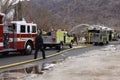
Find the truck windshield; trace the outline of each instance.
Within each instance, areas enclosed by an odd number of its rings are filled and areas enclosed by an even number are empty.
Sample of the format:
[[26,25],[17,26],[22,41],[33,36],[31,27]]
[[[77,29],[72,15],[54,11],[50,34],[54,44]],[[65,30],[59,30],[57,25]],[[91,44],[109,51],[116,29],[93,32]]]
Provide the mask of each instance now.
[[32,26],[32,33],[36,33],[36,26]]
[[14,24],[12,24],[8,26],[8,31],[16,31],[16,25]]

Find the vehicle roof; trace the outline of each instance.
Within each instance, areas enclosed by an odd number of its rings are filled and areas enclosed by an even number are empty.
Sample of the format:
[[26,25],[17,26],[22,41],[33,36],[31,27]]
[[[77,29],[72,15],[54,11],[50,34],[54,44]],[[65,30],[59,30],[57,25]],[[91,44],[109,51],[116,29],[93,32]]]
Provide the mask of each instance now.
[[36,24],[32,22],[20,21],[11,21],[11,23],[21,24],[25,24],[36,25]]

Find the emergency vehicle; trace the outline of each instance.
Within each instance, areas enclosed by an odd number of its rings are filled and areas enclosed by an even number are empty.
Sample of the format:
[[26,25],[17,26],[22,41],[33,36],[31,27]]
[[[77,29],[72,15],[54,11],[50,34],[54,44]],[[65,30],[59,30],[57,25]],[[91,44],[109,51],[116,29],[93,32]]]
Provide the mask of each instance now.
[[44,43],[44,48],[48,47],[53,48],[51,47],[56,47],[56,49],[61,50],[63,47],[63,45],[69,45],[70,48],[72,48],[73,37],[71,35],[70,36],[66,30],[57,29],[59,30],[53,30],[49,32],[48,32],[42,36]]
[[107,32],[109,35],[109,41],[114,41],[118,39],[118,34],[117,33],[114,29],[108,28],[107,27]]
[[98,27],[94,27],[87,29],[87,30],[85,34],[86,43],[88,43],[98,45],[108,44],[109,42],[109,34],[107,28],[103,27],[102,27],[96,26]]
[[112,34],[112,41],[114,41],[118,40],[118,36],[117,32],[113,31]]
[[37,35],[37,26],[36,24],[32,22],[20,21],[13,21],[8,24],[4,24],[3,25],[2,20],[4,16],[4,14],[0,13],[0,52],[5,55],[9,53],[7,52],[15,51],[19,51],[26,54],[31,54],[32,52],[33,47],[34,49],[34,40]]

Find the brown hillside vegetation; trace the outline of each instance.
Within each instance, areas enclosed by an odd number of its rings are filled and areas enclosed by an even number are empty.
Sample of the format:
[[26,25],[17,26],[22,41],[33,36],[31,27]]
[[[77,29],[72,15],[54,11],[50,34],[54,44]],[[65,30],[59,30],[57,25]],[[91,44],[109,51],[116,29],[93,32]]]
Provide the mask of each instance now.
[[[39,20],[40,25],[43,25],[42,22],[44,22],[44,25],[53,26],[54,25],[55,27],[68,26],[70,28],[75,26],[79,24],[85,23],[90,24],[98,24],[107,26],[112,27],[116,28],[114,29],[119,29],[120,21],[120,14],[119,16],[120,10],[120,1],[118,0],[31,0],[30,3],[31,1],[30,5],[32,5],[32,9],[33,9],[35,14],[36,13],[39,15],[35,15],[37,18],[40,17]],[[31,9],[32,13],[33,11]]]

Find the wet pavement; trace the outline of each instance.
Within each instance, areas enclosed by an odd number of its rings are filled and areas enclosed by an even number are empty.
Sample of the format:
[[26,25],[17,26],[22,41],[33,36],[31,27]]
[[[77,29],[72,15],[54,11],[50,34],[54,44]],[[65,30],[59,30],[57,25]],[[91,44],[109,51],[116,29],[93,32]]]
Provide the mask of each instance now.
[[[98,49],[102,47],[99,46],[95,46],[97,47],[92,47],[81,49],[72,50],[70,53],[68,52],[66,52],[63,54],[61,54],[57,56],[43,60],[33,63],[25,64],[27,65],[22,65],[18,67],[14,68],[16,67],[7,70],[1,71],[0,76],[0,80],[34,80],[34,78],[35,78],[45,73],[43,72],[47,70],[48,70],[55,66],[55,64],[59,63],[60,62],[64,61],[64,59],[71,55],[79,55],[76,53],[80,52],[78,53],[81,54],[85,52],[86,51],[92,50],[94,49]],[[69,53],[69,55],[67,54],[68,53]]]
[[0,74],[0,80],[34,80],[34,78],[38,77],[38,76],[43,74],[44,72],[45,71],[50,69],[54,67],[56,63],[63,61],[61,60],[57,61],[55,61],[47,63],[43,63],[42,65],[38,65],[26,67],[24,68],[16,69],[5,71],[1,73]]
[[[0,80],[34,80],[35,77],[39,77],[38,76],[43,74],[44,72],[44,71],[48,70],[53,67],[54,67],[56,63],[58,63],[62,61],[64,61],[65,57],[66,58],[68,57],[63,55],[65,54],[61,54],[61,55],[51,58],[45,59],[47,60],[42,60],[39,62],[34,62],[37,64],[33,64],[31,63],[26,66],[19,67],[15,68],[12,69],[12,68],[9,70],[5,70],[0,73]],[[33,65],[30,65],[31,64]]]

